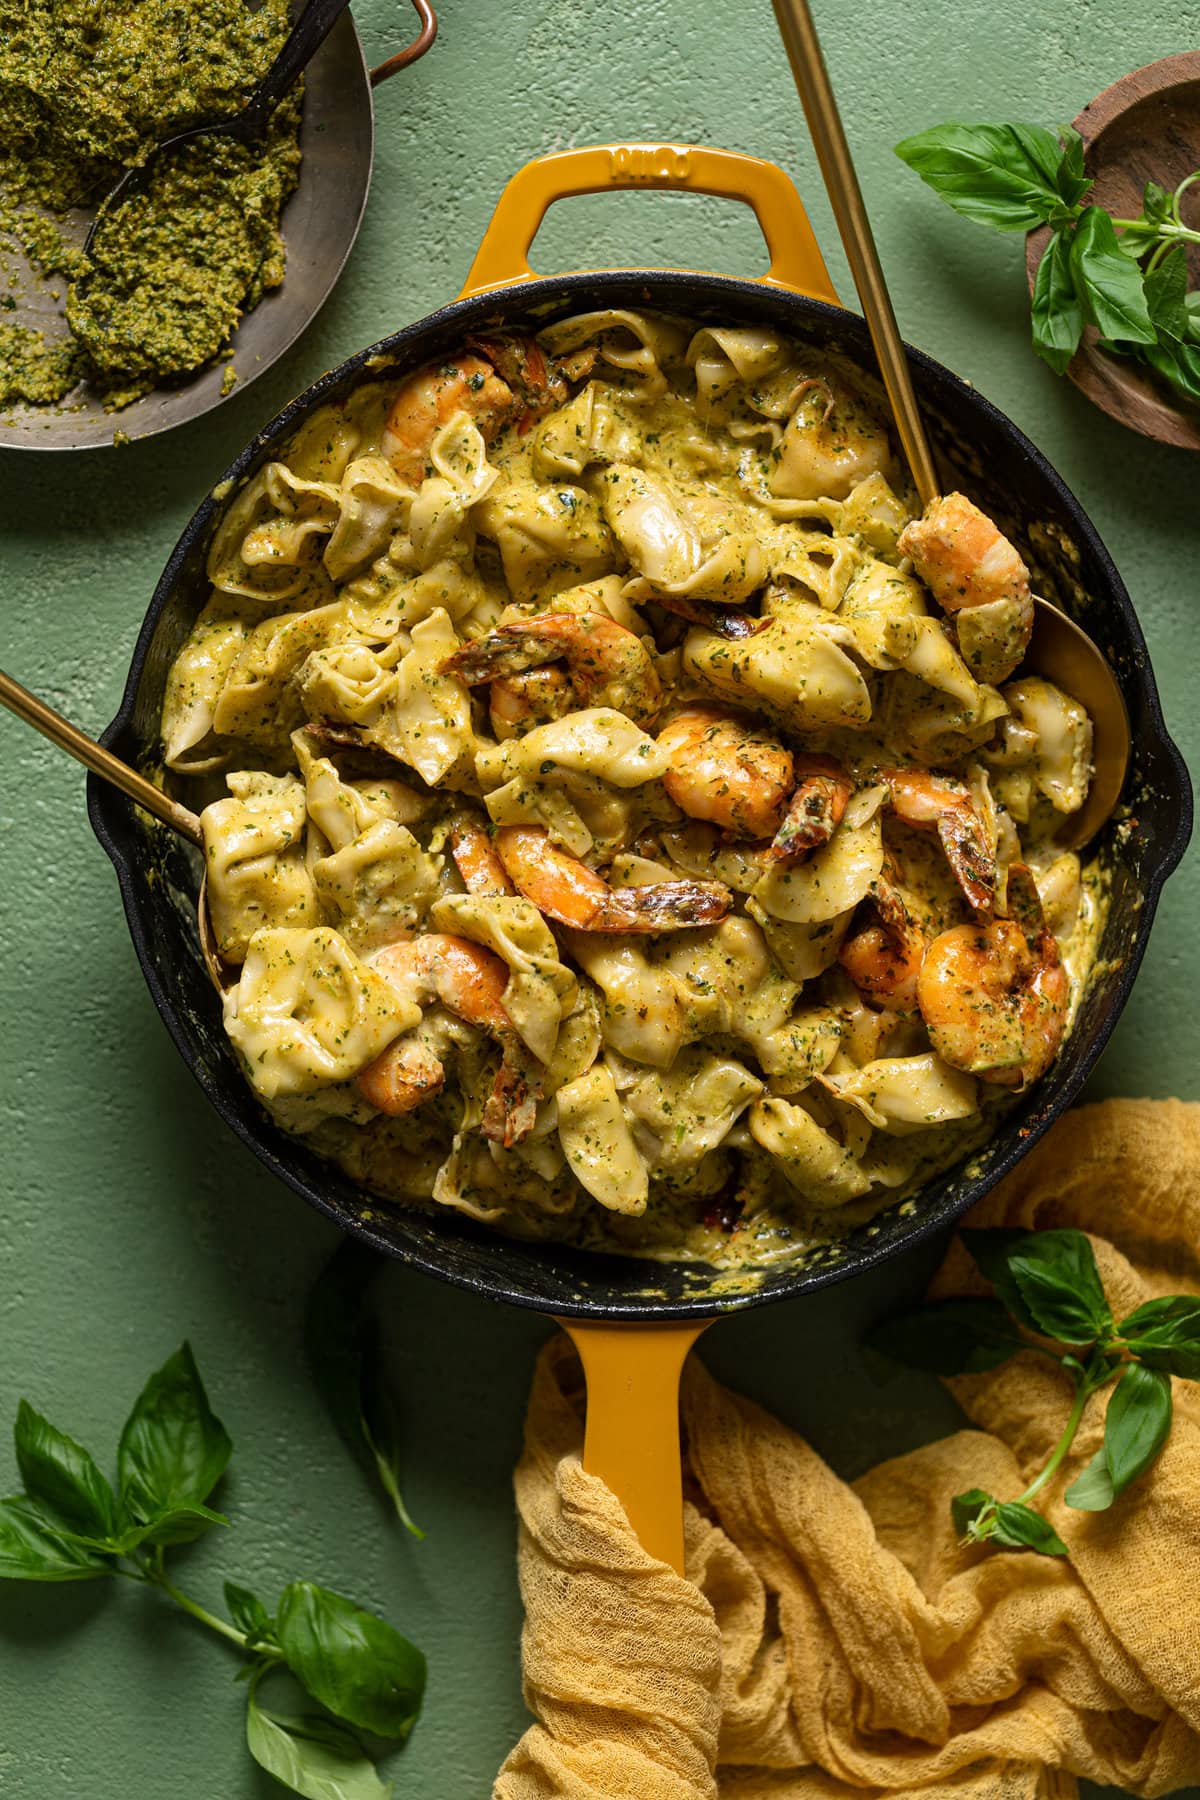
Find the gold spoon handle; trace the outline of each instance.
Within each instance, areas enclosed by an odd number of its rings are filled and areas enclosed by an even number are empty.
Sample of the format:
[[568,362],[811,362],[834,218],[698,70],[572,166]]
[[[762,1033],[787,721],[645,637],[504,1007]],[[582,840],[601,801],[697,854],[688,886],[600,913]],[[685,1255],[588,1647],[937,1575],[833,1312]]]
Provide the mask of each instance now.
[[118,788],[162,822],[197,845],[203,844],[200,820],[196,815],[170,798],[146,779],[88,736],[9,676],[0,670],[0,703],[97,775]]
[[773,0],[776,17],[806,117],[822,174],[870,333],[901,442],[924,507],[940,492],[930,449],[914,394],[907,359],[887,289],[863,199],[807,0]]

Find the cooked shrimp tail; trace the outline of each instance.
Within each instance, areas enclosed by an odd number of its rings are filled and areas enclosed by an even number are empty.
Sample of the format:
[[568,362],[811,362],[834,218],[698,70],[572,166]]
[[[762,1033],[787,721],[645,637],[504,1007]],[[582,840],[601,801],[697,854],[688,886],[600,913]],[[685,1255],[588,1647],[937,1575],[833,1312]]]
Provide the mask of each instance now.
[[455,820],[451,828],[450,841],[452,857],[468,892],[483,896],[514,894],[515,890],[495,849],[490,833],[477,821],[464,816]]
[[765,617],[750,614],[736,607],[728,607],[683,596],[669,595],[656,591],[652,596],[653,602],[666,611],[683,618],[729,640],[742,640],[756,635],[775,623],[772,614]]
[[472,686],[563,660],[577,703],[583,707],[607,706],[624,713],[636,724],[654,718],[661,706],[661,684],[653,662],[639,636],[600,612],[548,613],[509,622],[480,639],[464,645],[441,665],[445,671],[455,673]]
[[590,371],[597,354],[594,346],[572,357],[559,360],[548,355],[533,337],[517,334],[478,335],[467,340],[468,346],[485,356],[516,397],[517,405],[515,421],[518,433],[523,435],[534,422],[566,403],[569,397],[568,381],[581,379]]
[[774,859],[788,865],[794,864],[829,841],[844,814],[853,790],[853,779],[844,768],[829,758],[810,756],[795,758],[794,777],[798,783],[790,801],[784,819],[772,841],[771,854]]
[[884,874],[874,881],[868,900],[864,904],[875,916],[848,934],[839,952],[839,962],[856,988],[876,1005],[890,1012],[911,1012],[917,1008],[918,980],[928,946],[927,938],[910,911],[901,890]]
[[918,768],[880,770],[880,778],[887,786],[895,815],[914,828],[936,830],[959,888],[975,912],[988,912],[994,904],[996,881],[995,855],[981,818],[963,784]]
[[716,925],[729,912],[732,898],[728,889],[716,882],[678,881],[615,890],[583,862],[553,844],[544,828],[505,825],[496,832],[496,849],[516,888],[553,920],[585,932],[647,934]]

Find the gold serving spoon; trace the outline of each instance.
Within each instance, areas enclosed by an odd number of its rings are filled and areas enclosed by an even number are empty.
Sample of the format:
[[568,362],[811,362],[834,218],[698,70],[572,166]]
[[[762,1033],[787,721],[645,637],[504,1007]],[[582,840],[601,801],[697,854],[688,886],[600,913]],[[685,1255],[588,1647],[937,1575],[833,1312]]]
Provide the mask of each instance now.
[[[105,781],[121,790],[150,814],[198,848],[204,849],[200,817],[175,801],[5,673],[0,670],[0,703]],[[207,972],[219,993],[229,986],[234,976],[220,957],[208,910],[205,874],[198,899],[198,926],[200,943]]]
[[[913,387],[906,356],[842,123],[807,0],[773,0],[777,21],[799,93],[822,174],[872,340],[900,439],[923,507],[941,492]],[[1035,596],[1035,623],[1023,667],[1063,688],[1087,709],[1094,726],[1093,775],[1085,805],[1065,821],[1056,837],[1065,847],[1079,849],[1095,836],[1116,808],[1123,789],[1131,754],[1131,730],[1123,694],[1102,651],[1074,621],[1051,603]]]

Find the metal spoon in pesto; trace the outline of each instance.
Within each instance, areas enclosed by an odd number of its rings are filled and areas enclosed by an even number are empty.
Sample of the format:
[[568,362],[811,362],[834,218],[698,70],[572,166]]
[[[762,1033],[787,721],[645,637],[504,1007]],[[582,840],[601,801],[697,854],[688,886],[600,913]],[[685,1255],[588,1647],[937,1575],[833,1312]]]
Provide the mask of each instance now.
[[90,254],[102,219],[145,185],[151,166],[160,155],[200,136],[227,137],[252,148],[263,139],[275,111],[347,6],[350,0],[310,0],[269,69],[239,112],[225,119],[194,126],[158,143],[132,168],[124,173],[100,203],[84,244],[84,254]]

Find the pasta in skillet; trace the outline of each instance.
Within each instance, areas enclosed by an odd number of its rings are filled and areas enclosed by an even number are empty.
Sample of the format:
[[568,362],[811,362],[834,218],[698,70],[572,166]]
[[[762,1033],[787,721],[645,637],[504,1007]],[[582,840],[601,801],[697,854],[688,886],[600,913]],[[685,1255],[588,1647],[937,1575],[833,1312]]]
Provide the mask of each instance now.
[[202,814],[212,927],[231,972],[225,1025],[250,1083],[275,1118],[384,1199],[453,1209],[507,1232],[722,1264],[799,1254],[905,1194],[985,1141],[1008,1099],[1044,1076],[1068,1029],[1092,960],[1103,903],[1095,876],[1055,845],[1055,829],[1087,798],[1092,725],[1077,700],[1020,668],[1034,616],[1027,571],[1016,549],[964,495],[946,494],[915,518],[887,432],[848,372],[775,333],[613,310],[563,319],[533,338],[484,337],[401,382],[368,384],[316,417],[228,503],[209,551],[210,600],[172,666],[161,727],[167,768],[210,796]]

